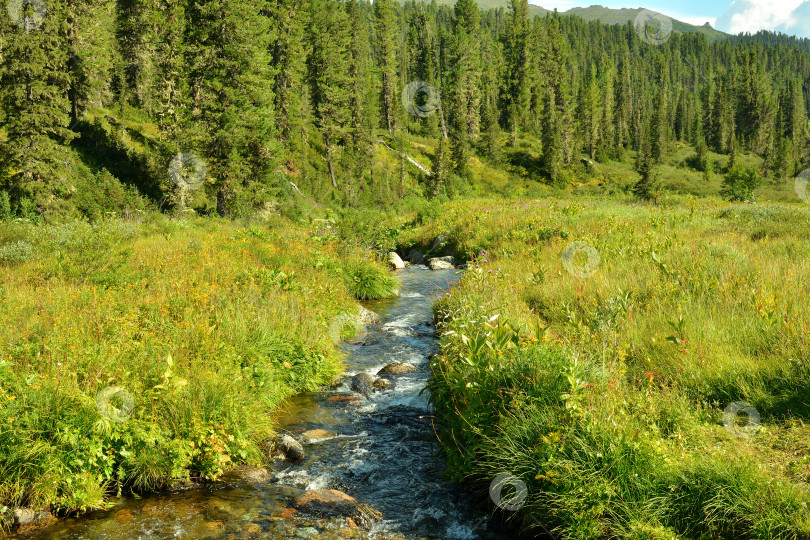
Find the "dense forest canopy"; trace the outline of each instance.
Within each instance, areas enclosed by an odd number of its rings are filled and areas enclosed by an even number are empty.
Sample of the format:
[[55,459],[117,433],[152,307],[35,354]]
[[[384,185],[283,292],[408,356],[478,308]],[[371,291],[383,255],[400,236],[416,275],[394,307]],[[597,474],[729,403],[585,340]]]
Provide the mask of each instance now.
[[[54,217],[156,204],[224,215],[246,215],[292,189],[344,204],[397,199],[413,187],[432,197],[471,180],[470,155],[495,162],[526,137],[540,140],[536,181],[564,185],[567,166],[583,158],[597,161],[634,159],[644,177],[677,140],[694,145],[701,161],[708,151],[754,153],[765,160],[761,174],[775,180],[792,177],[810,164],[810,55],[806,41],[768,33],[709,43],[704,35],[674,32],[660,40],[643,39],[633,23],[609,26],[574,16],[531,16],[527,0],[509,0],[509,7],[482,11],[474,0],[459,0],[452,6],[416,2],[337,0],[202,0],[12,0],[0,16],[0,214]],[[413,136],[435,141],[432,163],[420,163],[408,157]],[[383,148],[398,159],[379,159]]]

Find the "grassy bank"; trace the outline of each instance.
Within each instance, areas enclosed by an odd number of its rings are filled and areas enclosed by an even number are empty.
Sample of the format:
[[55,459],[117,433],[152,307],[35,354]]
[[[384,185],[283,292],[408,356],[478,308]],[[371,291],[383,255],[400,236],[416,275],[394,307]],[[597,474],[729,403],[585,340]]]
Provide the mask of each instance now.
[[[542,532],[544,527],[565,539],[622,538],[649,539],[692,538],[810,538],[810,357],[807,353],[810,210],[806,206],[773,204],[733,205],[715,200],[669,197],[658,207],[620,200],[586,199],[459,202],[448,204],[441,219],[430,220],[402,237],[405,244],[444,233],[459,255],[472,261],[459,286],[437,304],[436,313],[442,335],[442,352],[433,363],[432,400],[437,410],[439,434],[454,476],[472,481],[484,496],[498,474],[512,474],[517,488],[494,489],[504,515],[525,531]],[[747,402],[760,416],[759,427],[743,427],[745,414],[723,417],[723,410],[736,402]],[[526,501],[505,504],[525,484]],[[577,253],[565,252],[574,241],[588,244]]]
[[[397,284],[366,250],[339,242],[328,223],[304,227],[280,221],[254,226],[213,219],[174,219],[148,214],[138,219],[50,225],[6,221],[0,229],[0,509],[24,506],[70,512],[103,507],[113,494],[161,488],[177,478],[215,479],[234,465],[263,463],[265,442],[274,434],[268,414],[290,394],[329,382],[341,369],[341,357],[328,332],[330,322],[341,312],[357,313],[357,299],[390,295]],[[6,523],[10,512],[0,513]]]

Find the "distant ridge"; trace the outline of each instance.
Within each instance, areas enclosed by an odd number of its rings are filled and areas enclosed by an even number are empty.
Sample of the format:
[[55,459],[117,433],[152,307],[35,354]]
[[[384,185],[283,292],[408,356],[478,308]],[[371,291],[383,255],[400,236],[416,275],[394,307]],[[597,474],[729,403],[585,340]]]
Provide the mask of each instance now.
[[[596,5],[585,8],[573,8],[565,12],[560,13],[567,15],[576,15],[586,20],[598,20],[603,23],[609,25],[620,24],[625,24],[629,21],[633,21],[644,8],[634,8],[612,9],[601,6]],[[672,27],[674,31],[685,33],[691,32],[705,34],[709,42],[720,40],[728,39],[729,35],[713,28],[707,23],[701,26],[696,26],[672,18],[673,23]]]
[[[597,20],[607,25],[624,24],[629,21],[633,21],[644,8],[634,8],[612,9],[597,5],[584,8],[573,8],[564,12],[560,12],[561,15],[575,15],[587,20]],[[710,42],[727,39],[729,35],[714,29],[707,23],[701,26],[692,25],[678,20],[672,19],[674,31],[685,33],[690,32],[704,34]],[[478,0],[479,8],[483,10],[502,8],[507,9],[509,0]],[[544,16],[551,11],[530,3],[529,8],[530,15]],[[439,5],[454,5],[457,0],[436,0]],[[431,0],[421,0],[427,3]]]

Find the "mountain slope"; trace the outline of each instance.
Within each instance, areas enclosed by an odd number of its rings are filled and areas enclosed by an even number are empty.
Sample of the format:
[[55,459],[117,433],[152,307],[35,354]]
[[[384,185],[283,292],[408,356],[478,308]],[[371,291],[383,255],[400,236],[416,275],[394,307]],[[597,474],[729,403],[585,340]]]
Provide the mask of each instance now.
[[[560,13],[564,15],[575,15],[587,20],[598,20],[606,25],[623,24],[634,20],[642,8],[633,8],[613,9],[594,5],[586,8],[574,8]],[[697,26],[673,19],[673,30],[678,32],[685,33],[691,32],[704,34],[710,42],[727,39],[728,35],[713,28],[709,25]],[[479,9],[485,10],[501,8],[508,9],[508,0],[478,0]],[[538,5],[530,4],[529,9],[530,15],[546,16],[550,11]],[[454,5],[457,0],[436,0],[439,5]]]
[[[619,24],[624,24],[629,21],[634,21],[643,8],[634,8],[612,9],[601,6],[594,5],[586,8],[574,8],[562,13],[566,15],[576,15],[586,20],[598,20],[603,23],[608,25]],[[674,31],[685,33],[692,32],[704,34],[710,42],[729,38],[728,34],[716,30],[709,25],[697,26],[673,19],[672,20],[672,26]]]

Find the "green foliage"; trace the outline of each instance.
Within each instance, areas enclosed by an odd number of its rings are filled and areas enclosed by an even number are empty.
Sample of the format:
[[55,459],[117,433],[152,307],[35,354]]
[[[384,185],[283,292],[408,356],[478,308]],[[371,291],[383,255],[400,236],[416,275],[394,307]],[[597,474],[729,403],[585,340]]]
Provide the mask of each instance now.
[[[307,231],[280,221],[270,230],[260,225],[242,227],[221,220],[170,220],[151,213],[138,222],[115,219],[50,225],[10,221],[0,229],[0,422],[0,508],[33,507],[68,513],[107,507],[111,496],[159,489],[181,478],[215,480],[234,465],[264,463],[263,447],[273,432],[271,413],[287,396],[331,382],[340,369],[339,352],[324,331],[337,312],[354,310],[356,302],[343,287],[334,287],[334,269],[327,264],[300,266],[299,261],[337,259],[336,246],[330,242],[314,244],[307,241]],[[131,397],[132,408],[122,408],[121,392],[108,395],[112,408],[100,402],[107,387],[119,387]],[[298,317],[300,297],[307,297],[308,317]],[[353,259],[363,253],[351,245],[340,248]]]
[[0,246],[0,262],[5,263],[17,263],[24,262],[31,259],[35,252],[35,247],[28,242],[22,240],[16,242]]
[[758,172],[754,169],[738,167],[734,167],[724,176],[722,184],[721,195],[731,201],[753,202],[754,198],[754,191],[759,184]]
[[[680,198],[652,207],[602,199],[590,206],[569,200],[473,201],[450,203],[438,222],[458,241],[458,251],[487,250],[472,261],[460,284],[435,305],[435,319],[442,350],[432,361],[429,388],[451,477],[464,480],[483,497],[495,476],[509,472],[527,485],[527,502],[513,517],[522,523],[540,523],[556,535],[573,538],[802,538],[810,534],[810,499],[803,474],[810,448],[796,439],[807,435],[805,398],[810,380],[804,356],[803,326],[808,319],[804,289],[810,220],[806,207],[770,204],[729,206],[721,201]],[[598,272],[586,279],[568,275],[559,260],[566,243],[553,237],[540,246],[532,235],[513,233],[537,228],[538,213],[544,225],[565,228],[571,237],[587,239],[602,255]],[[750,439],[733,436],[723,428],[722,410],[729,402],[748,401],[761,413],[762,428]],[[439,224],[428,222],[403,236],[431,238]],[[729,230],[752,234],[717,234]]]
[[391,272],[375,263],[367,260],[348,261],[343,270],[343,280],[349,293],[359,300],[371,300],[392,297],[399,288],[399,282]]

